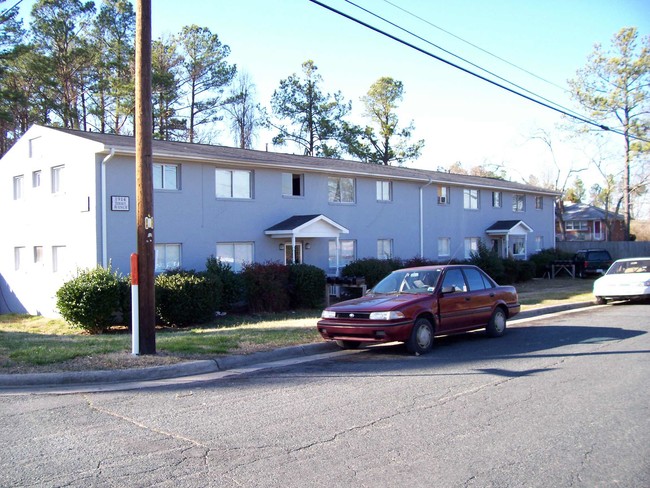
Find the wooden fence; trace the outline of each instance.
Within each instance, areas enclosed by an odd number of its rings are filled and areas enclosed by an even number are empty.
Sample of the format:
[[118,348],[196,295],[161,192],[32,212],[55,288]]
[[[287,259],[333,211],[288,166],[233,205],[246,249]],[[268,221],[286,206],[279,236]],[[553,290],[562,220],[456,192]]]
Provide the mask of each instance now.
[[609,242],[599,241],[560,241],[555,243],[558,249],[572,254],[579,250],[586,249],[607,249],[610,253],[613,259],[618,259],[636,257],[650,257],[650,241],[613,241]]

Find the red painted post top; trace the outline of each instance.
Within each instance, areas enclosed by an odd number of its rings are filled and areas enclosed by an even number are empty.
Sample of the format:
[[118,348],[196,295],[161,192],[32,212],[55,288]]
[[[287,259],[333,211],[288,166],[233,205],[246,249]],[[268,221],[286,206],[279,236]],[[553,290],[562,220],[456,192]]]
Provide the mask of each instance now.
[[131,281],[132,285],[138,285],[139,280],[138,271],[138,254],[136,253],[132,253],[130,257],[131,273]]

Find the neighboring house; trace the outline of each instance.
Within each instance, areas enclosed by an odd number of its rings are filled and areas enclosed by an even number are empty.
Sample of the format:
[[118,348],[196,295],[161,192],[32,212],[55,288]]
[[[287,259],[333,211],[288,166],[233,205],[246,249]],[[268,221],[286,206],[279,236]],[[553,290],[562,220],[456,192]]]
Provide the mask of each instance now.
[[[542,248],[554,246],[554,192],[527,185],[495,179],[406,168],[186,143],[153,141],[155,259],[157,272],[171,268],[204,269],[207,257],[214,255],[238,271],[245,262],[302,262],[323,268],[329,275],[336,275],[348,262],[361,257],[423,257],[439,261],[468,258],[482,240],[502,255],[523,259]],[[135,144],[132,137],[32,126],[0,161],[0,214],[2,234],[0,241],[0,311],[55,316],[55,291],[78,271],[99,265],[129,274],[130,255],[136,250]]]
[[562,224],[557,218],[556,225],[556,239],[560,241],[620,241],[624,240],[624,217],[619,214],[615,214],[589,204],[564,202],[563,207],[562,219],[564,224],[565,230],[564,235],[562,231]]

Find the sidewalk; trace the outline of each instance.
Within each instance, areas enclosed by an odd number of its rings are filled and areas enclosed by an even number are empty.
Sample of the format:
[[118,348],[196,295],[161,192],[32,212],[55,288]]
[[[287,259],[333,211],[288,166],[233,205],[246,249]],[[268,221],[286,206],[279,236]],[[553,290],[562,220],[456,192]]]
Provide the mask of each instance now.
[[[167,366],[117,370],[24,374],[0,374],[0,388],[6,391],[13,389],[29,387],[41,387],[55,385],[85,385],[157,380],[197,375],[225,371],[244,367],[256,364],[326,353],[340,350],[334,342],[323,342],[282,348],[271,351],[262,352],[245,355],[231,355],[207,360],[189,361]],[[548,314],[594,306],[594,302],[577,302],[527,310],[520,313],[508,324],[515,324],[520,321]]]

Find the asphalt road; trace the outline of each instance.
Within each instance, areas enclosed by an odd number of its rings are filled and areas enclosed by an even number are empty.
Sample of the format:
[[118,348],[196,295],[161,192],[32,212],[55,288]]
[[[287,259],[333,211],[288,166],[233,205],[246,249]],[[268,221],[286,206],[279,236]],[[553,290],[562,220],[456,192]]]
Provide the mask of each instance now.
[[603,307],[513,324],[504,338],[488,339],[481,332],[439,340],[432,354],[416,357],[407,355],[400,346],[386,346],[349,354],[325,355],[318,360],[212,379],[202,382],[118,392],[14,395],[0,395],[0,486],[42,486],[307,487],[318,486],[391,487],[650,487],[650,333],[650,304]]

